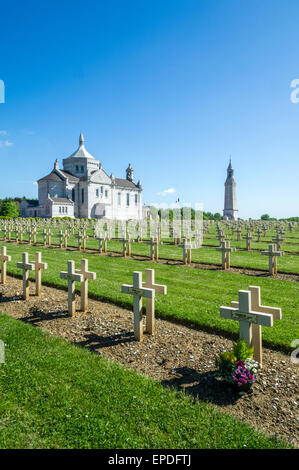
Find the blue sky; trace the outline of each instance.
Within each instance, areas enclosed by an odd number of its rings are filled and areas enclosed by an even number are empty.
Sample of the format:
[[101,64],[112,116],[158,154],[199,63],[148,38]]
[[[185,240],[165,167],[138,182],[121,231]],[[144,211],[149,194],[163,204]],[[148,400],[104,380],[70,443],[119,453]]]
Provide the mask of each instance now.
[[299,77],[299,0],[125,0],[71,2],[54,0],[46,3],[30,1],[2,2],[0,22],[0,77],[6,84],[6,102],[0,105],[0,197],[17,196],[37,197],[37,186],[33,183],[52,169],[54,160],[67,157],[77,148],[80,130],[84,133],[87,150],[102,162],[106,171],[122,178],[129,162],[134,166],[136,180],[141,179],[144,189],[143,198],[146,203],[174,203],[179,196],[181,203],[203,202],[205,210],[223,212],[225,171],[231,154],[237,184],[237,197],[240,218],[259,218],[264,212],[276,217],[298,216],[299,138],[299,105],[291,102],[291,81]]

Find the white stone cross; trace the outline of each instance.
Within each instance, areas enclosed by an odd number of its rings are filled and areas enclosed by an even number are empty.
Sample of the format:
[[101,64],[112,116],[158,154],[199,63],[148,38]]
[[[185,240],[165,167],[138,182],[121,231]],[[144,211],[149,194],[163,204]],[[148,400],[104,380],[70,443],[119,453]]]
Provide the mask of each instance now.
[[221,247],[217,247],[216,250],[222,252],[222,269],[227,270],[225,269],[230,269],[230,253],[236,251],[236,248],[232,247],[230,247],[230,242],[228,241],[224,241],[221,243]]
[[62,230],[60,230],[59,233],[59,246],[61,250],[63,246],[63,243],[64,235]]
[[154,260],[158,261],[158,242],[151,237],[150,240],[145,243],[150,245],[150,256],[152,260]]
[[33,262],[31,263],[35,266],[36,278],[36,296],[40,296],[41,295],[42,275],[42,270],[44,269],[48,269],[48,267],[47,263],[42,262],[42,256],[41,252],[36,252],[35,257],[35,262]]
[[[153,297],[151,298],[146,298],[146,332],[154,336],[155,330],[155,298]],[[166,295],[167,293],[167,286],[158,284],[155,283],[155,273],[154,269],[146,269],[146,281],[142,283],[142,287],[155,290],[155,294],[159,294]]]
[[68,262],[68,271],[66,272],[60,272],[60,278],[69,280],[68,281],[68,312],[70,316],[73,316],[75,312],[75,282],[82,282],[83,278],[84,277],[80,274],[76,274],[75,271],[75,265],[74,261],[70,260]]
[[[274,320],[281,320],[282,317],[281,308],[270,307],[261,305],[261,296],[260,287],[256,286],[249,286],[249,290],[251,293],[251,304],[252,310],[272,315]],[[251,328],[252,328],[252,345],[254,349],[254,358],[262,367],[262,326],[258,324],[253,323]],[[239,302],[231,302],[231,307],[239,308]]]
[[88,269],[88,259],[81,259],[81,269],[79,270],[75,270],[76,274],[80,274],[82,275],[81,288],[81,311],[86,312],[88,307],[88,280],[95,280],[96,278],[96,273],[94,272],[89,272]]
[[252,302],[252,291],[239,290],[239,302],[233,303],[234,307],[228,307],[220,306],[220,315],[222,318],[235,320],[239,321],[239,332],[240,338],[244,340],[248,347],[252,347],[253,343],[252,338],[252,325],[255,324],[262,326],[266,326],[273,327],[273,315],[259,311],[254,309],[257,303]]
[[186,264],[191,264],[191,252],[192,246],[191,242],[184,239],[183,242],[183,244],[177,245],[182,248],[183,248],[183,263]]
[[122,240],[123,248],[123,256],[126,257],[126,255],[131,256],[131,240],[129,238],[125,238],[125,236]]
[[33,233],[32,231],[33,235],[33,243],[36,244],[37,234],[37,230],[35,226],[33,229]]
[[225,241],[226,236],[225,235],[222,230],[220,230],[217,235],[217,236],[219,240],[219,246],[221,247],[222,242]]
[[129,294],[133,295],[133,301],[134,323],[134,335],[136,340],[142,341],[143,337],[142,309],[142,297],[155,299],[155,290],[148,288],[142,288],[142,273],[135,271],[133,274],[133,285],[122,285],[122,293]]
[[257,242],[261,242],[261,236],[262,232],[260,228],[258,228],[257,233]]
[[250,232],[248,232],[247,235],[242,237],[242,238],[246,240],[246,249],[247,251],[251,250],[251,241],[253,238],[254,237],[250,235]]
[[83,249],[85,252],[86,248],[86,240],[90,237],[86,234],[86,230],[84,228],[82,236],[83,242]]
[[268,250],[269,251],[263,251],[262,250],[261,255],[265,255],[269,257],[269,271],[270,275],[278,274],[277,273],[277,258],[278,256],[282,256],[284,254],[280,251],[277,251],[276,249],[276,245],[274,244],[270,244]]
[[78,247],[79,251],[81,251],[82,243],[82,235],[80,231],[79,231],[76,237],[78,240]]
[[19,242],[19,230],[18,225],[15,229],[15,240],[18,245]]
[[43,231],[43,243],[45,247],[47,243],[47,232],[45,228]]
[[104,251],[105,254],[107,251],[107,238],[102,237],[98,237],[97,239],[99,242],[99,252],[102,253]]
[[278,233],[277,234],[275,238],[272,238],[272,242],[273,240],[277,246],[278,251],[281,251],[282,243],[285,239],[285,238]]
[[27,233],[28,233],[28,241],[31,246],[32,243],[32,232],[31,228],[30,228]]
[[11,256],[7,255],[6,248],[5,246],[2,246],[1,255],[0,253],[1,267],[1,284],[6,284],[6,274],[7,268],[6,264],[11,261]]
[[236,229],[237,237],[237,241],[240,241],[241,239],[242,230],[239,226],[237,230]]
[[64,248],[67,248],[68,244],[68,231],[66,228],[63,234],[64,246]]
[[31,271],[35,269],[35,265],[31,263],[27,260],[29,256],[27,252],[22,253],[22,262],[18,262],[17,265],[18,268],[23,270],[23,296],[24,300],[28,300],[29,296],[29,271]]

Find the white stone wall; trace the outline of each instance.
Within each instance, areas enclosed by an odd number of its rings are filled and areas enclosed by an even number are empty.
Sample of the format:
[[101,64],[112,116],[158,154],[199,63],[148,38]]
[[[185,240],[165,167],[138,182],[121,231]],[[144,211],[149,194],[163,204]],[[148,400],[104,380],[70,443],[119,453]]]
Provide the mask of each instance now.
[[[112,218],[120,220],[137,219],[142,219],[142,195],[140,191],[133,189],[121,188],[115,187],[113,194],[113,209]],[[121,203],[119,206],[118,199],[118,192],[121,196]],[[129,207],[127,204],[127,194],[129,194]],[[137,206],[135,203],[135,195],[137,195]]]
[[[52,205],[52,213],[51,217],[74,217],[74,210],[72,205],[70,204],[61,203],[57,202],[54,202]],[[61,207],[61,212],[60,210]],[[66,211],[67,208],[67,213]]]

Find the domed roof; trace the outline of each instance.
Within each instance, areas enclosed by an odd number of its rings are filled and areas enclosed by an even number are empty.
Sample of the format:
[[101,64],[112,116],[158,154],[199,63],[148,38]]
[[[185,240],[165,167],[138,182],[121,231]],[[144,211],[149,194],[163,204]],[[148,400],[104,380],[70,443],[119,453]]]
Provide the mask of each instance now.
[[77,150],[71,155],[67,158],[89,158],[94,159],[94,157],[85,149],[84,142],[84,138],[82,133],[80,133],[79,140],[79,146]]

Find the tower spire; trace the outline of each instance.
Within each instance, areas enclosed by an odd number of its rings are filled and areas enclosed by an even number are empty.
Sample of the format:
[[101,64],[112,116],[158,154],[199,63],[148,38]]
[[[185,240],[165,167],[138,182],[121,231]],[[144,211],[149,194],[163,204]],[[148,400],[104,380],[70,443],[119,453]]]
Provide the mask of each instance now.
[[127,169],[126,170],[126,179],[129,181],[133,182],[134,180],[134,171],[130,163],[129,164],[129,165]]
[[229,164],[227,170],[227,177],[225,183],[225,196],[223,216],[225,218],[233,220],[238,220],[238,212],[236,198],[236,183],[234,179],[234,172],[231,161],[231,155],[230,157]]
[[79,141],[79,145],[80,147],[84,145],[84,138],[82,132],[80,132]]

